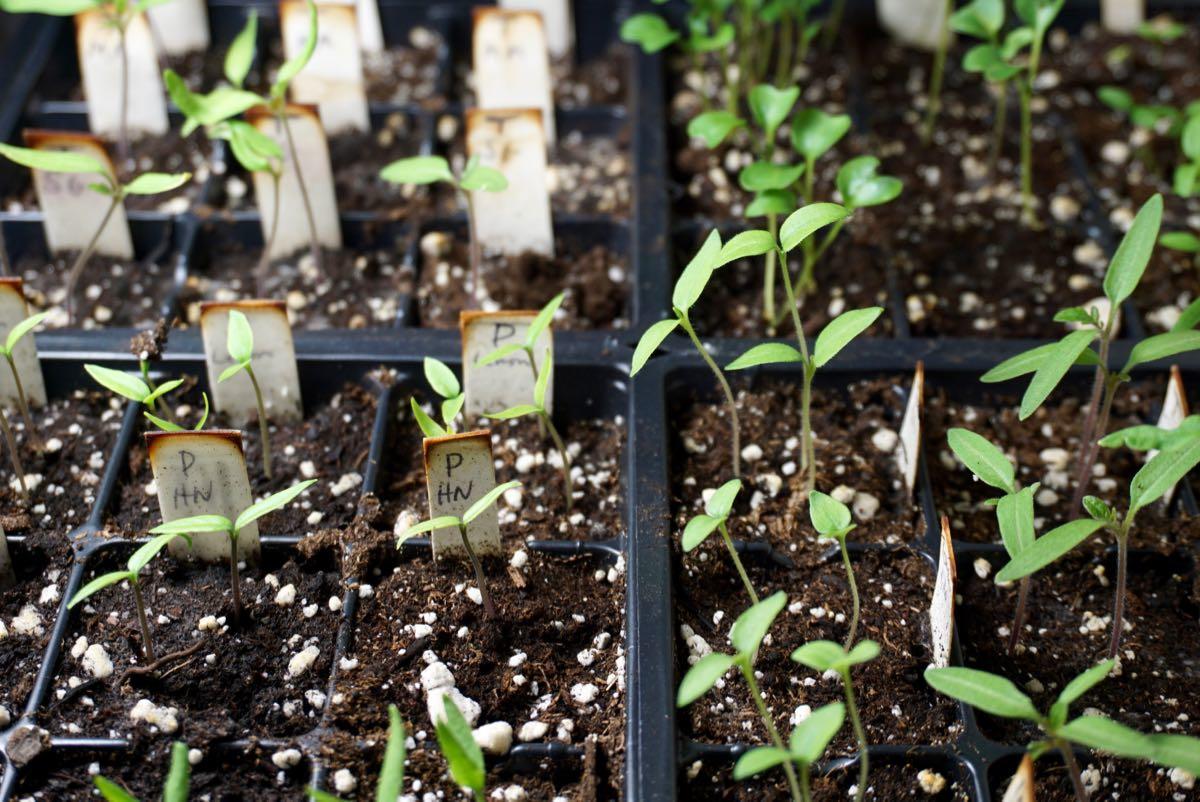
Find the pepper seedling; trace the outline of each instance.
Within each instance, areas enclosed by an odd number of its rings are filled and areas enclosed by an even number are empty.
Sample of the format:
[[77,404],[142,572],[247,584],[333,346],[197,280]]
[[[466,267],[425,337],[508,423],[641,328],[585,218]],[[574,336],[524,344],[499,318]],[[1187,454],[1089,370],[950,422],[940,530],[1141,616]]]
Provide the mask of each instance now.
[[[396,704],[388,704],[389,730],[385,752],[376,786],[375,796],[376,802],[392,802],[400,797],[403,792],[404,768],[407,754],[406,745],[406,729]],[[342,798],[322,790],[310,787],[307,792],[313,802],[346,802]]]
[[812,802],[810,782],[812,766],[820,759],[831,741],[844,724],[846,708],[842,701],[821,706],[793,728],[786,750],[771,746],[755,747],[742,754],[736,762],[733,773],[734,780],[744,780],[785,763],[793,764],[799,771],[800,799],[804,802]]
[[425,437],[438,437],[455,433],[454,421],[461,410],[465,401],[465,397],[458,379],[450,368],[441,361],[431,357],[426,357],[423,362],[424,374],[431,388],[443,399],[440,405],[440,413],[443,420],[440,424],[431,418],[418,403],[415,397],[410,397],[410,404],[414,417]]
[[[169,769],[162,788],[161,802],[189,802],[191,767],[188,755],[190,750],[185,742],[176,741],[172,745]],[[100,775],[95,775],[92,782],[106,802],[138,802],[140,801],[123,787]]]
[[191,173],[170,174],[150,172],[139,175],[123,184],[99,161],[89,155],[67,151],[49,151],[26,148],[0,143],[0,153],[13,162],[31,169],[65,174],[98,174],[102,181],[88,184],[88,189],[110,199],[110,203],[99,225],[86,246],[77,256],[69,271],[67,281],[67,309],[69,319],[73,319],[73,302],[75,286],[83,270],[94,251],[101,235],[115,211],[128,195],[154,195],[173,190],[190,180]]
[[[732,655],[714,651],[701,657],[685,674],[679,685],[676,701],[677,707],[685,708],[710,691],[730,668],[737,668],[747,684],[750,694],[773,748],[781,750],[785,748],[772,716],[767,707],[757,681],[753,665],[763,640],[776,618],[786,605],[787,597],[782,590],[748,608],[736,619],[730,631],[730,640],[736,652]],[[790,761],[781,763],[786,775],[793,800],[801,799],[800,788],[796,772]]]
[[954,11],[954,0],[945,0],[941,14],[940,35],[934,55],[934,59],[927,96],[927,106],[925,119],[922,128],[922,139],[926,144],[931,141],[937,117],[941,108],[941,94],[947,54],[951,39],[951,18]]
[[222,532],[227,535],[230,545],[230,562],[232,595],[235,621],[240,623],[243,611],[238,563],[238,539],[242,529],[267,514],[284,507],[318,480],[309,479],[282,490],[250,505],[233,520],[217,514],[206,514],[177,519],[160,525],[149,531],[152,535]]
[[[142,380],[152,392],[156,387],[150,375],[150,360],[161,360],[173,322],[169,324],[165,318],[158,320],[152,328],[134,335],[130,342],[130,352],[137,359]],[[165,420],[173,422],[173,416],[163,397],[159,396],[155,403]]]
[[860,601],[858,589],[847,545],[847,535],[857,526],[852,523],[850,510],[845,504],[824,493],[814,490],[809,496],[809,511],[812,524],[819,534],[824,537],[834,539],[838,542],[852,599],[852,614],[850,627],[844,647],[848,651],[855,641],[860,617]]
[[445,158],[438,156],[420,156],[403,159],[390,163],[381,170],[380,177],[389,182],[406,185],[423,185],[440,182],[449,184],[463,200],[467,213],[469,248],[469,266],[471,278],[470,298],[475,298],[482,288],[480,277],[482,258],[482,247],[476,234],[476,218],[472,193],[477,191],[500,192],[508,188],[508,181],[500,171],[480,163],[480,157],[476,154],[468,160],[460,176],[456,177]]
[[[84,368],[97,383],[116,394],[142,404],[148,408],[142,413],[150,422],[163,431],[184,431],[184,428],[173,422],[153,415],[150,411],[158,400],[184,383],[184,379],[169,380],[153,388],[143,380],[133,375],[120,371],[93,364],[85,364]],[[202,394],[205,412],[193,430],[200,431],[206,423],[209,411],[209,402],[206,394]]]
[[737,553],[728,530],[728,519],[732,511],[732,506],[742,486],[740,479],[733,479],[718,488],[705,503],[705,512],[692,518],[686,524],[681,541],[684,552],[690,552],[699,546],[715,531],[719,532],[729,553],[734,565],[753,604],[757,604],[760,600]]
[[486,767],[481,748],[475,740],[470,725],[449,695],[443,696],[444,716],[435,722],[435,732],[439,747],[445,757],[451,778],[459,786],[470,790],[476,802],[483,802],[486,798]]
[[1029,697],[1007,678],[981,670],[957,667],[927,668],[924,675],[928,684],[940,693],[994,716],[1028,721],[1038,726],[1047,737],[1028,744],[1027,752],[1035,760],[1054,750],[1061,754],[1072,782],[1077,802],[1087,802],[1090,796],[1084,785],[1072,746],[1076,744],[1124,758],[1143,760],[1169,767],[1179,767],[1191,772],[1200,771],[1200,740],[1183,735],[1167,734],[1146,735],[1101,715],[1088,713],[1068,721],[1070,706],[1097,684],[1109,676],[1116,664],[1114,660],[1106,660],[1086,670],[1066,684],[1046,713],[1039,712]]
[[269,422],[260,387],[252,365],[254,341],[253,331],[244,313],[236,309],[230,309],[227,332],[227,349],[233,363],[219,374],[218,383],[223,382],[244,371],[251,382],[255,395],[261,442],[264,474],[268,480],[272,478],[271,455],[269,436]]
[[849,649],[830,641],[822,640],[808,643],[793,651],[791,659],[819,673],[834,671],[841,677],[844,692],[846,708],[859,750],[859,777],[855,798],[856,802],[862,802],[865,797],[869,775],[869,748],[864,727],[857,706],[851,678],[851,670],[854,666],[866,663],[876,658],[880,653],[880,646],[875,641],[865,640]]
[[48,313],[44,312],[28,317],[13,326],[8,333],[3,344],[0,344],[0,351],[8,365],[14,380],[17,396],[18,408],[32,439],[35,449],[39,451],[44,450],[44,444],[32,418],[21,378],[14,358],[13,351],[21,339],[26,335],[30,333],[44,320]]
[[1008,36],[1002,42],[1000,37],[1005,21],[1005,5],[1003,0],[974,0],[953,13],[949,21],[951,29],[958,33],[981,40],[981,44],[973,46],[963,57],[962,66],[965,71],[981,74],[993,88],[996,99],[992,140],[989,157],[989,171],[994,171],[1003,147],[1008,111],[1009,82],[1020,72],[1020,67],[1010,62],[1021,45],[1023,36]]
[[489,590],[482,564],[471,545],[467,532],[469,524],[491,507],[507,490],[520,487],[522,483],[514,480],[494,487],[469,507],[462,517],[448,515],[435,518],[413,525],[398,537],[397,548],[412,537],[446,527],[456,527],[459,531],[462,542],[472,566],[481,595],[486,615],[490,618],[496,618],[496,610]]
[[190,535],[182,532],[167,533],[153,538],[135,551],[128,559],[125,570],[109,572],[94,579],[78,591],[68,603],[68,609],[72,609],[102,589],[121,582],[128,582],[132,589],[142,637],[143,652],[148,665],[156,659],[143,596],[139,578],[142,570],[176,537],[182,537],[191,545]]

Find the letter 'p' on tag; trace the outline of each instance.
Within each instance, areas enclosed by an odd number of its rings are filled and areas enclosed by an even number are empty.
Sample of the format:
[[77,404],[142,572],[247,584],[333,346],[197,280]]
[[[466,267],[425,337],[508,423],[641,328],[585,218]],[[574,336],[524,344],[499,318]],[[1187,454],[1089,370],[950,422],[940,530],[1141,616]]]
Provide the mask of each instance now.
[[[44,379],[33,334],[29,333],[21,338],[14,347],[12,357],[22,385],[22,389],[29,405],[35,407],[46,405],[47,400]],[[30,313],[23,291],[23,281],[19,278],[0,278],[0,342],[4,342],[12,328],[29,317]],[[18,398],[16,379],[10,366],[4,361],[0,366],[0,400],[11,404],[16,402]]]
[[269,419],[279,421],[299,421],[303,417],[301,393],[293,338],[284,301],[270,300],[247,300],[234,302],[205,302],[201,304],[200,319],[209,385],[215,409],[228,414],[237,424],[243,424],[257,417],[257,400],[250,377],[243,371],[220,382],[217,377],[234,363],[228,349],[228,330],[230,311],[236,309],[245,315],[253,333],[253,350],[251,362]]
[[[424,439],[423,447],[430,515],[430,519],[450,515],[461,518],[469,508],[496,485],[490,431],[482,430]],[[473,550],[479,555],[494,555],[502,553],[497,510],[493,504],[467,526],[467,536]],[[431,538],[434,558],[467,556],[458,527],[447,527],[432,531]]]
[[[241,432],[233,430],[208,430],[196,432],[149,432],[145,434],[163,522],[204,514],[222,515],[232,521],[253,502],[242,446]],[[228,560],[230,547],[227,535],[223,532],[193,533],[191,549],[186,542],[178,537],[168,545],[169,553],[176,558],[194,557],[207,562],[218,563]],[[256,521],[242,529],[238,539],[239,558],[255,564],[260,554],[258,526]]]
[[553,143],[556,139],[552,87],[546,38],[541,16],[536,12],[484,8],[474,8],[473,61],[477,107],[485,109],[541,108],[546,142]]
[[529,251],[552,257],[555,252],[549,193],[546,186],[547,158],[541,111],[537,109],[493,110],[472,109],[467,111],[467,149],[469,157],[479,156],[481,164],[498,169],[508,180],[507,188],[499,192],[474,192],[472,198],[476,212],[476,233],[481,244],[488,250],[513,255]]
[[[117,138],[121,133],[122,111],[122,77],[121,36],[117,28],[110,24],[104,11],[88,10],[75,15],[77,45],[91,132],[109,139]],[[168,131],[166,96],[159,69],[154,39],[144,14],[139,13],[132,16],[126,29],[124,40],[127,63],[126,100],[124,114],[126,133],[134,138],[139,135],[162,135]]]
[[[460,330],[463,359],[464,416],[467,421],[485,413],[495,413],[511,407],[533,402],[536,379],[527,354],[522,350],[483,366],[477,366],[479,361],[497,349],[506,345],[523,343],[529,326],[537,316],[537,311],[507,311],[491,312],[465,311],[460,313]],[[540,335],[533,348],[538,372],[542,370],[546,350],[553,347],[552,326],[548,326]],[[553,380],[547,387],[545,406],[548,413],[553,411]]]
[[[364,79],[356,11],[353,5],[317,4],[318,40],[310,60],[292,81],[289,90],[293,101],[302,104],[316,104],[325,130],[331,135],[347,131],[368,131],[370,126]],[[310,17],[307,4],[301,0],[285,0],[280,5],[282,35],[286,57],[290,58],[302,52],[308,40]]]

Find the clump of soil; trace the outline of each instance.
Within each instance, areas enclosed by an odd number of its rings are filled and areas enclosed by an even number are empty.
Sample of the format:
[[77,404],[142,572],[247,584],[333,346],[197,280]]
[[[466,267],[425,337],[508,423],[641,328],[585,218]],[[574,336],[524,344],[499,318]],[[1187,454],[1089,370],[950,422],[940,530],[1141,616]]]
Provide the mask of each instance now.
[[93,255],[80,274],[75,290],[72,319],[68,317],[66,281],[77,256],[75,252],[49,257],[44,254],[21,254],[14,260],[13,273],[23,278],[26,297],[35,308],[49,313],[44,324],[51,328],[149,327],[159,317],[175,289],[172,261],[168,255],[171,235],[169,227],[163,227],[163,239],[153,253],[129,260]]

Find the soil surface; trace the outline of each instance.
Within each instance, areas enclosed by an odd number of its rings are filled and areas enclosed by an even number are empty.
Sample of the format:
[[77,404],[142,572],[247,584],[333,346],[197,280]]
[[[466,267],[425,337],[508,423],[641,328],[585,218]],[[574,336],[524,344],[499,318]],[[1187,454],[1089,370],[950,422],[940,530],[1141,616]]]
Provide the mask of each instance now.
[[408,33],[408,46],[392,46],[377,54],[364,54],[363,70],[369,102],[408,104],[417,103],[433,109],[445,103],[438,55],[443,41],[437,33],[423,26],[416,26]]
[[[1125,799],[1174,801],[1186,798],[1191,795],[1189,790],[1172,782],[1167,769],[1124,761],[1105,756],[1078,757],[1086,787],[1092,789],[1093,799]],[[1072,802],[1076,801],[1071,782],[1056,752],[1045,757],[1035,764],[1036,797],[1039,802]],[[1016,765],[1001,762],[993,772],[992,794],[1002,794]]]
[[23,278],[26,298],[35,309],[50,312],[44,323],[51,328],[149,327],[159,317],[166,302],[174,293],[173,259],[169,253],[171,241],[170,228],[162,228],[163,239],[153,252],[128,260],[93,255],[82,270],[75,288],[73,319],[68,316],[66,281],[77,255],[73,252],[48,258],[44,252],[18,255],[13,264],[13,273]]

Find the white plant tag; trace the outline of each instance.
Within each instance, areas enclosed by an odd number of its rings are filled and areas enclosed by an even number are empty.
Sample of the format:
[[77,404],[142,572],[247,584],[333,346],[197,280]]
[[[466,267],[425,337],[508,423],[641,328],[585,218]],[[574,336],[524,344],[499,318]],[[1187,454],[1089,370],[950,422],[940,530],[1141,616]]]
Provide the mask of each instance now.
[[[46,405],[47,398],[43,375],[33,333],[27,333],[14,347],[12,356],[28,404],[33,407]],[[19,278],[0,278],[0,343],[4,342],[13,327],[29,317],[30,313],[23,291],[23,281]],[[0,400],[12,405],[18,398],[17,387],[11,366],[4,360],[0,367]]]
[[[282,125],[272,113],[260,108],[247,112],[247,118],[262,132],[273,138],[282,148],[284,168],[277,199],[272,178],[268,173],[253,173],[255,193],[263,227],[263,241],[267,242],[275,204],[279,203],[278,227],[270,255],[271,259],[289,257],[310,244],[310,232],[299,180]],[[319,244],[330,249],[340,249],[342,240],[327,140],[320,121],[312,106],[288,105],[288,120],[296,147],[297,161],[303,168],[304,185],[310,201]]]
[[385,50],[385,46],[377,0],[323,0],[317,5],[344,5],[354,7],[356,13],[359,47],[365,53],[379,53]]
[[218,382],[219,375],[234,363],[227,348],[227,338],[230,310],[237,309],[245,314],[254,336],[254,348],[251,362],[269,419],[275,421],[300,421],[303,416],[298,371],[292,334],[284,301],[248,300],[232,302],[205,302],[201,304],[200,319],[209,386],[214,409],[227,414],[237,423],[242,425],[257,418],[257,405],[253,384],[244,370],[222,382]]
[[508,187],[500,192],[476,192],[472,194],[476,221],[476,235],[485,249],[512,255],[530,251],[552,257],[555,252],[549,193],[546,186],[547,158],[541,111],[537,109],[493,110],[470,109],[467,113],[467,151],[470,156],[479,156],[481,164],[498,169],[508,179]]
[[953,633],[954,605],[956,566],[948,519],[944,516],[941,520],[941,540],[937,572],[930,610],[932,653],[931,665],[939,668],[948,666]]
[[[1160,414],[1156,424],[1159,428],[1171,430],[1176,429],[1188,415],[1188,404],[1181,374],[1177,366],[1172,366],[1168,382],[1167,389]],[[1164,506],[1168,506],[1171,502],[1176,486],[1172,485],[1162,496]],[[1152,450],[1145,455],[1148,462],[1159,452]]]
[[1110,32],[1120,34],[1131,34],[1137,31],[1138,27],[1145,21],[1145,0],[1101,0],[1102,21],[1104,29]]
[[1032,756],[1024,755],[1003,796],[1002,802],[1035,802],[1035,783]]
[[[351,5],[318,5],[318,40],[309,63],[293,79],[290,86],[290,96],[295,103],[317,104],[324,129],[331,135],[349,131],[368,131],[370,126],[355,8]],[[285,56],[291,58],[304,50],[309,34],[309,11],[306,3],[299,0],[285,0],[280,5],[281,25]]]
[[[460,517],[478,500],[495,486],[495,479],[490,430],[483,430],[424,439],[423,447],[430,515],[430,519],[447,515]],[[496,555],[502,552],[496,506],[492,505],[467,526],[467,535],[472,548],[479,555]],[[458,527],[447,527],[431,532],[431,541],[435,560],[445,556],[467,557]]]
[[476,8],[474,12],[473,65],[477,106],[483,109],[519,109],[532,107],[541,109],[546,141],[553,144],[556,140],[552,86],[545,32],[540,14],[528,11],[512,11],[494,8]]
[[[163,522],[203,514],[221,515],[232,521],[253,502],[242,446],[241,432],[233,430],[209,430],[196,432],[146,432],[146,438]],[[193,533],[191,549],[181,537],[174,540],[168,546],[170,554],[178,559],[192,556],[211,563],[228,562],[230,550],[228,536],[221,532]],[[241,530],[238,541],[238,557],[256,563],[260,553],[258,526],[256,521]]]
[[4,590],[14,585],[16,580],[15,573],[9,550],[5,533],[2,526],[0,526],[0,590]]
[[[120,135],[122,106],[120,89],[122,81],[121,39],[119,31],[108,23],[102,11],[90,10],[76,15],[77,45],[91,132],[109,139],[115,139]],[[131,139],[141,135],[162,135],[168,131],[166,96],[158,64],[154,40],[144,14],[137,14],[131,18],[125,32],[125,50],[127,55],[126,130]]]
[[[111,204],[111,199],[89,188],[89,184],[100,182],[104,179],[100,174],[74,174],[32,170],[34,187],[43,216],[43,225],[48,249],[54,254],[83,250],[101,224]],[[104,146],[97,137],[86,133],[27,130],[23,134],[26,145],[33,149],[47,151],[68,151],[84,154],[97,160],[111,172],[115,169]],[[123,205],[117,204],[96,243],[96,253],[122,259],[131,259],[134,254],[132,239]]]
[[915,490],[919,461],[921,432],[922,428],[921,420],[924,390],[924,363],[918,360],[900,429],[896,459],[911,497]]
[[574,48],[574,27],[570,0],[500,0],[499,5],[502,9],[535,11],[541,14],[545,30],[548,47],[552,57],[561,58],[570,55]]
[[876,0],[877,17],[882,27],[895,38],[904,44],[931,52],[937,50],[941,40],[945,18],[946,4],[943,0]]
[[210,45],[210,33],[205,0],[171,0],[166,3],[152,7],[148,11],[150,25],[160,52],[166,55],[177,56],[208,49]]
[[[469,421],[484,413],[495,413],[514,406],[533,403],[535,383],[534,371],[525,352],[519,351],[482,367],[477,366],[477,362],[501,346],[524,342],[527,329],[537,315],[536,311],[509,311],[491,312],[465,311],[460,313],[460,329],[463,359],[464,416]],[[553,347],[552,326],[548,326],[539,337],[533,349],[539,372],[544,362],[546,350]],[[545,405],[548,412],[553,412],[553,375],[546,391]]]

